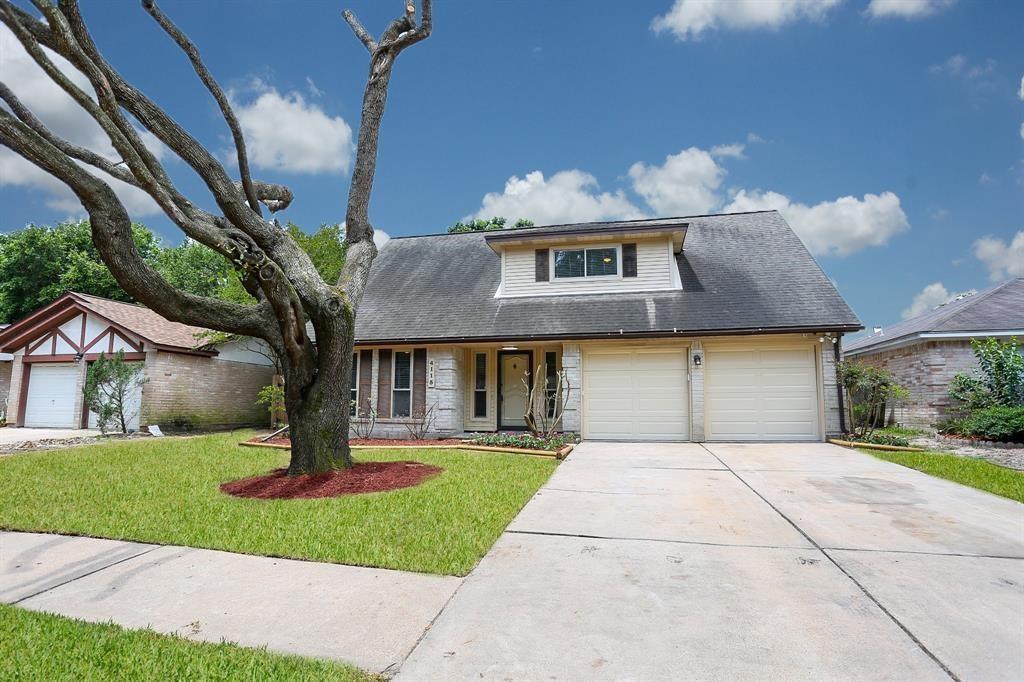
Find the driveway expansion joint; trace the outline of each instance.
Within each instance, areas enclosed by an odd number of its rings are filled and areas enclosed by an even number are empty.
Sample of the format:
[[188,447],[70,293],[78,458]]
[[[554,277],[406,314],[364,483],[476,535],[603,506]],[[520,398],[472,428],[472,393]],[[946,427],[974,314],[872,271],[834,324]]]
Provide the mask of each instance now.
[[510,534],[558,537],[619,541],[642,542],[648,542],[715,547],[730,547],[752,549],[810,550],[815,548],[799,545],[770,545],[735,543],[722,543],[706,541],[682,540],[677,540],[661,538],[634,537],[587,534],[562,533],[543,531],[517,530],[509,529],[504,532]]
[[961,682],[960,678],[904,624],[886,607],[859,581],[801,527],[765,497],[714,452],[701,442],[700,446],[719,461],[741,482],[787,522],[820,552],[841,572],[860,589],[863,594],[872,602],[917,645],[919,649],[931,659],[953,680]]

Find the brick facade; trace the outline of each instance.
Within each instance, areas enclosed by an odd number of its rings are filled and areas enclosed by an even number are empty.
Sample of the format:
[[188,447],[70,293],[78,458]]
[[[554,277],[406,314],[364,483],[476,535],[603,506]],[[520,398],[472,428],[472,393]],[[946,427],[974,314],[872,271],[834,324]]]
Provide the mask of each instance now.
[[9,380],[8,398],[7,405],[8,422],[15,425],[20,407],[20,390],[22,383],[24,364],[20,355],[16,355],[11,365],[11,374]]
[[145,373],[149,381],[143,387],[141,422],[143,426],[153,424],[171,428],[204,428],[243,425],[266,425],[269,421],[269,414],[264,406],[256,404],[258,390],[272,382],[273,368],[268,366],[226,361],[201,356],[162,352],[147,352]]
[[[0,408],[3,408],[9,402],[9,394],[11,383],[11,376],[13,368],[13,362],[9,361],[0,361]],[[0,409],[1,413],[5,409]]]
[[956,374],[976,367],[976,360],[968,340],[939,340],[918,343],[890,350],[852,356],[852,360],[892,372],[898,382],[909,390],[911,397],[902,405],[890,410],[889,419],[897,423],[918,428],[928,428],[948,416],[950,401],[948,394],[948,383]]
[[820,361],[824,408],[824,423],[826,436],[839,436],[842,432],[842,426],[841,411],[836,373],[835,352],[835,345],[829,342],[820,343]]
[[571,390],[562,417],[563,431],[580,433],[582,426],[582,401],[581,397],[583,384],[582,367],[582,354],[580,345],[568,343],[563,345],[562,352],[562,369],[565,375],[565,379]]

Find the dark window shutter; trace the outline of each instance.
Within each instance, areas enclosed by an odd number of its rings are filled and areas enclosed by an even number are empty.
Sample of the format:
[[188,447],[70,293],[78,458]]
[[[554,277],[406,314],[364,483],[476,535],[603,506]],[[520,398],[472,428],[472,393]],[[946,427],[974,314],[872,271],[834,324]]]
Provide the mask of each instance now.
[[537,249],[535,252],[535,281],[540,282],[544,282],[549,281],[549,249]]
[[378,392],[377,409],[379,418],[389,418],[391,415],[391,391],[392,351],[389,349],[382,349],[378,351]]
[[416,417],[420,417],[424,416],[426,407],[426,371],[427,353],[425,348],[418,348],[413,350],[413,371],[412,394],[412,414]]
[[637,277],[637,247],[635,243],[622,244],[622,269],[623,277]]
[[358,412],[360,417],[368,417],[371,408],[372,372],[372,365],[373,351],[368,349],[360,350],[358,386],[359,404]]

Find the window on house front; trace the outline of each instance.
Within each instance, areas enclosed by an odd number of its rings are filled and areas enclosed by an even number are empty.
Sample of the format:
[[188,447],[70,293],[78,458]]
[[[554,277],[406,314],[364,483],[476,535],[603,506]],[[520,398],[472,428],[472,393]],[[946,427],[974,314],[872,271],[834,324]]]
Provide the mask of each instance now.
[[412,354],[407,351],[397,351],[394,353],[393,368],[392,399],[392,417],[409,417],[411,413],[411,388],[412,366]]
[[357,416],[358,396],[358,353],[353,353],[351,376],[350,393],[351,406],[350,409],[350,416],[354,417]]
[[554,250],[554,277],[559,278],[573,278],[611,276],[618,274],[618,249],[614,247],[567,250]]
[[555,416],[558,403],[558,379],[557,356],[556,352],[549,351],[545,353],[545,370],[546,376],[545,393],[548,417],[551,418]]
[[473,404],[473,414],[474,418],[485,418],[487,415],[487,353],[475,353],[474,360],[474,381]]

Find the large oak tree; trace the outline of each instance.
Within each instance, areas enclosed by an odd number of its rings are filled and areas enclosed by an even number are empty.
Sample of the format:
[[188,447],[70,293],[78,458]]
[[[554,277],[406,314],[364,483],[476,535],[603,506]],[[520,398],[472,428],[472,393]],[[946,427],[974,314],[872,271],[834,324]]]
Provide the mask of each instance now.
[[[285,208],[294,197],[288,187],[254,180],[249,171],[244,136],[227,97],[202,61],[198,49],[153,0],[142,0],[143,8],[184,52],[202,83],[213,96],[233,137],[238,163],[237,182],[217,158],[160,107],[128,81],[103,57],[92,39],[75,0],[32,0],[43,21],[8,0],[0,0],[0,17],[43,71],[100,125],[120,158],[112,159],[58,137],[0,81],[0,142],[64,183],[74,192],[89,216],[93,241],[110,271],[127,293],[171,320],[265,340],[279,357],[284,374],[292,443],[289,474],[314,473],[352,465],[348,443],[349,391],[355,317],[376,252],[368,209],[376,167],[378,139],[394,63],[403,50],[431,35],[431,1],[423,0],[418,22],[414,0],[406,0],[405,11],[375,39],[348,10],[342,15],[371,57],[365,86],[355,160],[346,209],[346,260],[337,281],[324,282],[307,253],[274,221],[264,217],[261,203],[270,213]],[[172,285],[140,254],[132,238],[131,218],[104,176],[113,177],[145,191],[187,236],[232,260],[255,306],[190,294]],[[217,212],[206,211],[181,193],[155,155],[144,145],[142,131],[149,131],[196,173],[215,198]],[[94,92],[79,88],[55,63],[51,53],[61,55],[86,76]],[[306,332],[307,320],[315,331],[315,345]]]

